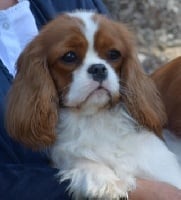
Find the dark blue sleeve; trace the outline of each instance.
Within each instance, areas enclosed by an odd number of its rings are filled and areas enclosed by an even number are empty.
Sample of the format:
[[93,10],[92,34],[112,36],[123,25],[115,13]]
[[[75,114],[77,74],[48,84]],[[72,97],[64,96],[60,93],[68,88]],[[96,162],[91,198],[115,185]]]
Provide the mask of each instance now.
[[3,65],[0,60],[0,200],[41,200],[39,199],[47,200],[70,200],[70,198],[66,192],[67,183],[59,183],[56,177],[58,170],[49,167],[49,160],[45,154],[41,153],[34,152],[22,146],[11,139],[5,131],[4,122],[5,104],[7,99],[7,93],[11,85],[12,81],[12,77],[9,73],[7,69]]
[[55,17],[59,14],[63,12],[76,10],[78,9],[93,10],[97,12],[105,15],[109,15],[107,8],[105,6],[101,0],[46,0],[46,2],[45,4],[45,0],[29,0],[32,12],[34,14],[36,21],[37,25],[39,29],[49,21]]
[[10,164],[0,164],[0,199],[3,200],[70,200],[66,191],[67,184],[63,183],[59,184],[54,175],[57,173],[57,170],[53,169],[49,167],[23,164],[24,165]]

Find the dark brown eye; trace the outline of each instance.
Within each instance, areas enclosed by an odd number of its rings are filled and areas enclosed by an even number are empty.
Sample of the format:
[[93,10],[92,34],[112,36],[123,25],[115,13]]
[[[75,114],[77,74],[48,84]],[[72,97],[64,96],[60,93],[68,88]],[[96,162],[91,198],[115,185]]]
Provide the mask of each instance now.
[[121,55],[120,51],[116,50],[112,49],[114,50],[109,50],[107,54],[107,56],[108,60],[113,61],[114,61],[118,60],[121,56]]
[[70,51],[66,53],[61,57],[61,58],[64,62],[68,64],[72,64],[76,62],[78,59],[78,58],[75,52],[71,51]]

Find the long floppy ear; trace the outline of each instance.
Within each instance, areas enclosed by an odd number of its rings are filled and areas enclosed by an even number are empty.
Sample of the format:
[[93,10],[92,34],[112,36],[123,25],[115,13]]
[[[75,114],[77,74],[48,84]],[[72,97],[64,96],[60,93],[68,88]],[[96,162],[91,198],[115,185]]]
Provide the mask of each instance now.
[[55,132],[55,127],[58,117],[58,98],[56,90],[53,82],[49,73],[45,54],[42,50],[41,45],[39,45],[38,41],[34,40],[23,52],[20,56],[17,63],[18,68],[17,70],[17,74],[9,94],[9,100],[7,108],[7,115],[6,117],[7,129],[10,135],[17,140],[29,147],[36,149],[44,148],[52,144],[55,140],[56,135]]
[[161,101],[159,93],[155,86],[153,82],[144,72],[142,68],[139,63],[136,53],[134,49],[130,50],[131,54],[126,58],[125,59],[123,64],[122,67],[120,77],[121,75],[121,84],[124,88],[123,101],[125,102],[126,106],[133,117],[137,120],[140,125],[146,127],[150,130],[154,131],[157,135],[161,137],[161,133],[162,127],[165,122],[166,118],[164,107]]

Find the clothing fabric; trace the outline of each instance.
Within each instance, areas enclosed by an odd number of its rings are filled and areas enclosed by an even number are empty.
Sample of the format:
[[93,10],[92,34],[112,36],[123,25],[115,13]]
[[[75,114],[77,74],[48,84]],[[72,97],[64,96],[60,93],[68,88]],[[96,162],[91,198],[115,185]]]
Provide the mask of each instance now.
[[[66,200],[70,199],[66,191],[68,183],[66,182],[59,184],[55,175],[59,171],[50,167],[50,162],[46,155],[42,152],[38,153],[34,152],[11,139],[6,132],[5,127],[5,111],[7,99],[7,95],[13,81],[13,77],[5,66],[4,60],[0,60],[0,186],[0,199],[5,200],[38,200],[42,199],[47,200]],[[30,8],[35,19],[36,24],[39,29],[49,21],[61,12],[70,11],[77,9],[86,9],[97,10],[97,12],[104,14],[109,14],[101,1],[101,0],[40,0],[29,0],[30,4]],[[23,28],[27,28],[28,25]],[[2,46],[0,43],[0,47]]]
[[31,41],[34,36],[37,35],[38,31],[34,17],[30,9],[29,1],[25,0],[24,0],[9,8],[5,10],[0,11],[0,28],[1,26],[0,33],[0,58],[2,61],[7,67],[9,71],[12,75],[15,75],[16,70],[15,69],[15,65],[18,57],[20,53],[24,48],[29,41]]

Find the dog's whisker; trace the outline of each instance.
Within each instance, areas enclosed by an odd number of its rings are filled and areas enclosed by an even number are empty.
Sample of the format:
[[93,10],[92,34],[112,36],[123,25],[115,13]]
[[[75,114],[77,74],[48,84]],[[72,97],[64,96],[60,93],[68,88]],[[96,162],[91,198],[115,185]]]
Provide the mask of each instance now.
[[120,87],[119,92],[121,94],[131,96],[135,96],[135,94],[127,89],[128,88],[122,87]]
[[119,78],[119,83],[127,84],[126,83],[126,82],[120,79]]
[[67,90],[70,86],[70,84],[69,84],[65,86],[60,90],[64,91]]

